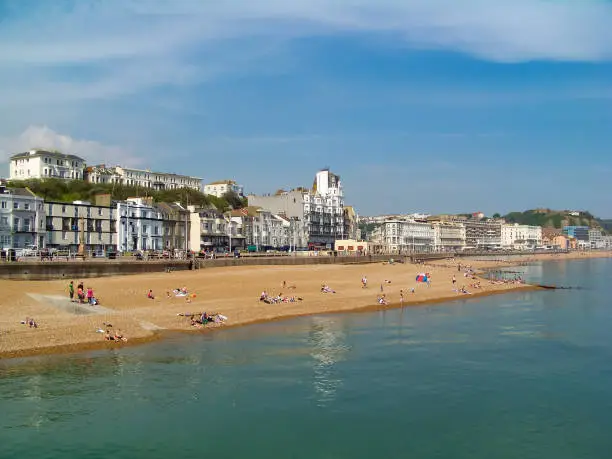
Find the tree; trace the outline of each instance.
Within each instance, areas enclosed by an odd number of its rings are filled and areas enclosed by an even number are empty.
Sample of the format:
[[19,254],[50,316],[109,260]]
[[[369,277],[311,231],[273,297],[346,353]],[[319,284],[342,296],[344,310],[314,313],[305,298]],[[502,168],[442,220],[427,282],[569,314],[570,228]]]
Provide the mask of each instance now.
[[222,197],[232,209],[238,209],[243,207],[243,201],[239,195],[233,191],[227,191]]
[[501,216],[499,213],[494,213],[492,217],[493,218],[497,219],[502,217]]

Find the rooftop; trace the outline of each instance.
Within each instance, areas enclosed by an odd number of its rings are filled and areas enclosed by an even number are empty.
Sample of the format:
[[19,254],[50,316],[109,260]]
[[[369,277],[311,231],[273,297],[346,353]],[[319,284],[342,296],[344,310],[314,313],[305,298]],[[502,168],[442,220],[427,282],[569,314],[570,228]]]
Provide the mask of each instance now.
[[72,160],[85,161],[84,159],[78,156],[69,154],[65,154],[58,151],[38,150],[37,149],[15,154],[11,156],[11,160],[16,159],[21,159],[33,157],[48,156],[59,159],[67,159]]
[[234,185],[237,183],[233,180],[229,180],[221,180],[212,182],[207,185],[220,185],[225,184],[230,185]]

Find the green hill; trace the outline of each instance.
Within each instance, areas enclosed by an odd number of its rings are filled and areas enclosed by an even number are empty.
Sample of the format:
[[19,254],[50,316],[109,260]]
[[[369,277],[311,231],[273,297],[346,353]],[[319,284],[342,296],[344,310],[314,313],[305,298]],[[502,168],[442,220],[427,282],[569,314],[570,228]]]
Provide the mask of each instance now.
[[588,211],[557,211],[549,209],[535,209],[522,212],[511,212],[502,217],[508,222],[529,225],[541,226],[545,228],[555,228],[560,229],[565,226],[588,226],[594,228],[598,228],[603,227],[600,220],[595,217]]

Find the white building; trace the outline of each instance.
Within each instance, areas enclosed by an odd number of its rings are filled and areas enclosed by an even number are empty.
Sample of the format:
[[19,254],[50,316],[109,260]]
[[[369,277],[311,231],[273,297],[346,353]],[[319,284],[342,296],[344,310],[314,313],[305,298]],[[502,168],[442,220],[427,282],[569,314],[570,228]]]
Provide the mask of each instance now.
[[204,187],[204,194],[211,195],[221,198],[224,195],[229,192],[235,193],[241,197],[244,195],[244,187],[238,184],[232,180],[221,180],[223,181],[218,181],[207,184]]
[[43,204],[43,200],[35,195],[27,189],[18,188],[16,189],[8,189],[0,185],[0,249],[19,248],[24,248],[28,246],[36,246],[40,248],[45,247],[45,217]]
[[108,167],[104,165],[88,166],[85,171],[85,179],[91,183],[116,184],[161,190],[174,189],[189,188],[200,191],[202,181],[200,178],[170,173],[156,172],[149,170],[143,170],[118,166]]
[[396,254],[415,252],[430,252],[434,249],[435,233],[430,223],[413,221],[393,220],[389,220],[382,223],[379,227],[375,229],[372,235],[372,242],[382,246],[383,253]]
[[601,230],[595,228],[591,228],[588,233],[589,235],[589,241],[592,249],[601,249],[605,248],[604,237]]
[[466,244],[466,230],[464,224],[456,222],[446,222],[441,221],[432,223],[432,227],[434,231],[434,251],[441,252],[452,252],[462,250]]
[[117,247],[120,252],[143,250],[163,250],[163,220],[162,213],[155,207],[154,207],[150,198],[130,198],[125,201],[117,202],[117,212],[116,216],[117,224]]
[[82,180],[86,161],[78,156],[42,150],[32,150],[27,152],[15,154],[10,159],[10,180],[16,180],[39,179],[54,178],[69,180]]
[[518,250],[530,248],[534,248],[542,244],[542,228],[538,226],[522,225],[515,223],[513,224],[503,224],[501,228],[501,247],[508,249],[516,249]]
[[344,197],[342,184],[339,176],[326,169],[317,172],[312,189],[298,188],[288,192],[280,190],[275,195],[259,196],[252,195],[248,197],[249,205],[261,207],[276,215],[284,216],[295,221],[302,228],[296,228],[294,232],[298,237],[297,247],[322,248],[332,248],[336,239],[344,239]]

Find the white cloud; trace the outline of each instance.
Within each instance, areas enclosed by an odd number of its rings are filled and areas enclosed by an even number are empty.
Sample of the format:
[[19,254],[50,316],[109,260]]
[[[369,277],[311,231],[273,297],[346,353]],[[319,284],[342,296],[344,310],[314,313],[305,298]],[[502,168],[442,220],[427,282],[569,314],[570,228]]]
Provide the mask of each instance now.
[[20,134],[14,137],[1,139],[0,161],[7,161],[10,155],[18,152],[27,151],[31,149],[55,149],[69,154],[73,154],[83,157],[89,165],[103,163],[111,165],[138,166],[142,164],[142,159],[134,155],[128,150],[118,146],[106,145],[93,140],[75,139],[67,135],[60,134],[45,126],[30,126]]
[[3,21],[0,31],[0,98],[7,107],[112,98],[166,85],[188,85],[233,72],[251,72],[256,62],[267,61],[258,70],[282,64],[283,44],[300,37],[360,33],[377,34],[388,39],[390,45],[412,48],[458,51],[489,60],[507,62],[535,60],[603,61],[612,59],[612,4],[594,0],[567,1],[531,0],[232,0],[221,2],[214,0],[137,0],[73,1],[71,9],[41,0],[35,8],[20,14],[20,1],[13,2],[13,14]]

